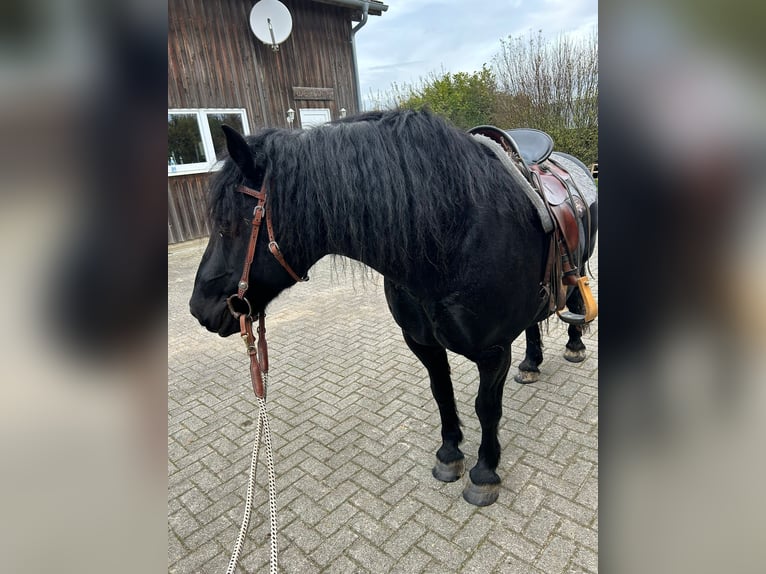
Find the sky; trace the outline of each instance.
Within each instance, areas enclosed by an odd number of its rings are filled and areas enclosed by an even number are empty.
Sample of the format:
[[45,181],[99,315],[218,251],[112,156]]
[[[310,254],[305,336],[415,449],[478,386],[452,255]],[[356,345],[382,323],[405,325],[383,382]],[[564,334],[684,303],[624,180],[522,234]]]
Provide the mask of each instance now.
[[479,70],[484,63],[490,64],[494,54],[500,50],[500,40],[541,30],[546,37],[554,38],[561,34],[578,36],[585,35],[598,27],[598,0],[384,0],[390,8],[380,16],[370,16],[367,23],[356,35],[356,43],[361,91],[365,107],[369,105],[370,93],[389,92],[394,81],[398,84],[414,84],[433,73],[465,71],[469,73]]

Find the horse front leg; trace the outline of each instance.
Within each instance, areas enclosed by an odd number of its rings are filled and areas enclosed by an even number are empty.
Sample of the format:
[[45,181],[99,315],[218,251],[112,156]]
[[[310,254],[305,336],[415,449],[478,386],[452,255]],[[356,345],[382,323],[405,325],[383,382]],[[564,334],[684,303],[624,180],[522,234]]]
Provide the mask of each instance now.
[[539,365],[543,362],[542,341],[538,322],[526,329],[525,334],[526,341],[525,358],[519,366],[519,371],[514,377],[515,381],[522,384],[527,384],[537,382],[540,374]]
[[408,346],[424,365],[428,371],[432,393],[439,409],[442,427],[442,444],[436,454],[436,463],[432,470],[433,477],[444,482],[453,482],[459,479],[464,473],[464,455],[458,447],[463,439],[460,421],[457,412],[454,393],[446,351],[443,347],[422,345],[416,342],[405,331],[404,338]]
[[502,400],[504,386],[511,362],[511,348],[509,343],[507,347],[496,347],[477,362],[480,375],[480,384],[475,406],[482,430],[482,438],[478,453],[478,461],[469,474],[469,478],[463,492],[464,499],[470,503],[479,506],[486,506],[495,502],[499,495],[500,479],[496,472],[500,457],[500,446],[497,436],[499,421],[502,414]]
[[[568,362],[578,363],[584,361],[586,357],[586,347],[582,341],[583,325],[568,324],[568,334],[569,338],[566,344],[563,356]],[[579,289],[574,289],[567,301],[567,306],[573,313],[582,314],[585,312],[585,306]]]

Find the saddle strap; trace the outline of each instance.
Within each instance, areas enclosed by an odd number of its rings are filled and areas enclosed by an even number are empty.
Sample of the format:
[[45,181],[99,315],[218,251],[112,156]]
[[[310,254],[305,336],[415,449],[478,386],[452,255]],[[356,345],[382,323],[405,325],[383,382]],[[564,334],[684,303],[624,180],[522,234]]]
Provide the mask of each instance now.
[[[552,157],[548,157],[548,162],[556,168],[566,176],[566,181],[575,189],[578,199],[582,201],[582,205],[584,209],[584,220],[583,222],[585,243],[582,250],[583,258],[587,257],[588,250],[590,249],[592,228],[591,230],[591,216],[590,207],[584,193],[577,184],[567,169]],[[590,269],[588,260],[587,265],[587,273],[593,275]],[[578,224],[580,219],[578,215]],[[570,189],[567,184],[567,189]],[[583,269],[584,274],[586,270]],[[573,203],[574,206],[574,198]]]
[[556,232],[560,233],[565,242],[566,248],[569,253],[570,257],[575,257],[578,251],[579,237],[579,225],[578,218],[573,214],[570,206],[565,203],[555,206],[550,206],[550,210],[558,225]]
[[559,279],[563,273],[561,266],[561,252],[558,238],[554,232],[550,236],[550,241],[545,269],[543,278],[541,282],[541,290],[545,299],[542,304],[542,308],[547,307],[547,315],[565,307],[566,302],[566,295],[567,289]]

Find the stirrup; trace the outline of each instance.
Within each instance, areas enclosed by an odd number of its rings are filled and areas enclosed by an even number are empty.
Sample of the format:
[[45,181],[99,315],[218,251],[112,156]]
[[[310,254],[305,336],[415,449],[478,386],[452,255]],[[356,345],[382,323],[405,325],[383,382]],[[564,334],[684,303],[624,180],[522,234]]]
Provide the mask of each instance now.
[[567,310],[565,311],[557,310],[557,314],[561,320],[569,324],[578,325],[584,325],[593,321],[598,314],[598,306],[590,288],[589,282],[587,277],[579,277],[576,284],[579,289],[582,297],[585,308],[585,314],[577,314]]

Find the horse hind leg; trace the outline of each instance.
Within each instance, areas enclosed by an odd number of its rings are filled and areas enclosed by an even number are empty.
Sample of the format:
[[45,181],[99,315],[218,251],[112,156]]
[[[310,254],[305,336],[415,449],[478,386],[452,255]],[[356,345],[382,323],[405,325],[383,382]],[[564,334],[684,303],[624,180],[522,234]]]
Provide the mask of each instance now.
[[525,330],[526,343],[525,358],[519,366],[519,372],[514,376],[514,380],[521,384],[527,384],[537,382],[540,374],[539,365],[543,362],[542,342],[539,324],[537,322]]
[[[568,329],[568,334],[569,338],[566,344],[563,356],[567,361],[574,363],[583,362],[586,358],[586,347],[582,341],[583,327],[582,325],[569,324]],[[584,304],[579,289],[574,289],[567,302],[568,309],[577,314],[583,314],[585,310]]]
[[506,347],[493,349],[488,356],[477,361],[480,375],[479,389],[475,405],[482,431],[482,437],[476,465],[471,469],[463,494],[465,500],[477,506],[487,506],[495,502],[499,495],[501,481],[496,471],[500,458],[500,446],[497,436],[499,421],[502,414],[502,399],[504,386],[511,362],[510,344]]
[[404,339],[408,346],[424,365],[428,371],[432,393],[439,409],[442,427],[442,444],[436,454],[436,463],[432,470],[433,477],[443,482],[453,482],[459,479],[464,473],[464,455],[458,447],[463,438],[456,407],[454,393],[446,351],[443,347],[422,345],[416,342],[404,332]]

